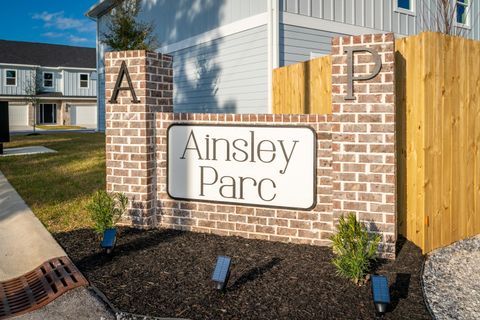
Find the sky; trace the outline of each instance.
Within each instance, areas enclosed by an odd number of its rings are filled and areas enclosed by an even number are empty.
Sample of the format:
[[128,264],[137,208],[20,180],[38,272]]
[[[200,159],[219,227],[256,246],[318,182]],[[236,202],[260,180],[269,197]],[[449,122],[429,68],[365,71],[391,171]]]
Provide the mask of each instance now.
[[88,9],[98,1],[94,0],[0,0],[4,5],[0,13],[0,39],[5,40],[10,40],[61,44],[86,47],[95,47],[96,37],[96,23],[83,15],[88,11]]

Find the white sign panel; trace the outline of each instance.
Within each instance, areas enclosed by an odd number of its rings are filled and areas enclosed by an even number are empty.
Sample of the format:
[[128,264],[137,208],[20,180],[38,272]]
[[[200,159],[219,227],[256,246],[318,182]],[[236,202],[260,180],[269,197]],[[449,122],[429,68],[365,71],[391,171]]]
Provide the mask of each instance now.
[[308,127],[294,127],[240,126],[173,124],[168,131],[168,194],[175,199],[220,202],[234,204],[303,209],[312,209],[316,203],[316,133]]

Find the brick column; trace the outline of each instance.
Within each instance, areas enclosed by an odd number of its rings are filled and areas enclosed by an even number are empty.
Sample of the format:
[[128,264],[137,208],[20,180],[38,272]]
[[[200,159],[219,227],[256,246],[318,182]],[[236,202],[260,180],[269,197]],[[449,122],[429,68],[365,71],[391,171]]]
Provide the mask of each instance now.
[[[156,171],[155,122],[156,112],[171,112],[173,107],[172,97],[173,85],[172,57],[167,55],[144,51],[130,51],[126,52],[108,52],[105,57],[106,77],[106,140],[107,192],[124,192],[130,200],[129,209],[129,214],[123,222],[141,226],[156,226]],[[117,103],[110,102],[123,60],[125,61],[135,92],[139,102],[133,102],[130,90],[121,90],[118,96]],[[128,86],[127,77],[123,76],[122,88]]]
[[[382,234],[381,256],[395,258],[396,222],[396,205],[395,122],[394,49],[394,34],[378,34],[338,38],[334,38],[332,46],[332,60],[333,144],[333,212],[335,217],[352,212],[369,227],[370,231]],[[382,62],[380,73],[372,80],[355,82],[354,87],[355,100],[344,100],[347,93],[347,61],[346,48],[355,46],[372,48],[380,54]],[[372,55],[366,52],[355,54],[355,64],[354,75],[370,74],[374,66]]]

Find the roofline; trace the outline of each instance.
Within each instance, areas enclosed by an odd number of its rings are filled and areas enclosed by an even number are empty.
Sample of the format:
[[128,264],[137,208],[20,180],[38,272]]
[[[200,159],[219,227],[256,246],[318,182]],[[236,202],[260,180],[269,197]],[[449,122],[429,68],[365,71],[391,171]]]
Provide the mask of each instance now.
[[61,66],[55,67],[46,66],[36,65],[9,63],[1,63],[0,61],[0,66],[4,66],[21,67],[42,68],[51,69],[56,69],[61,70],[59,69],[70,70],[83,70],[88,71],[92,70],[95,71],[96,69],[96,67],[89,68],[81,67],[65,67]]
[[23,44],[42,45],[51,46],[62,47],[66,47],[78,49],[86,49],[95,50],[95,47],[80,46],[76,45],[64,44],[51,43],[34,41],[27,41],[11,40],[3,38],[0,38],[0,42],[4,42],[15,43]]
[[105,0],[92,6],[84,15],[88,17],[95,20],[102,16],[103,15],[108,11],[117,5],[117,3],[122,0]]

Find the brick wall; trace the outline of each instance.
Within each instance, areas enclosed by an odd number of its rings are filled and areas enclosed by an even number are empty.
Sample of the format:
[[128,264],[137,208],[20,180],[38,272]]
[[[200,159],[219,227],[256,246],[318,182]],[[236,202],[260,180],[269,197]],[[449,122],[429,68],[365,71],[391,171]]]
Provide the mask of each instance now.
[[[379,34],[337,38],[332,42],[332,79],[333,139],[333,212],[335,217],[350,212],[355,212],[358,218],[366,223],[370,230],[380,232],[383,236],[384,252],[395,252],[394,243],[396,238],[395,155],[395,133],[394,38],[393,34]],[[376,50],[380,55],[382,62],[380,73],[374,79],[355,83],[354,88],[356,100],[350,101],[344,99],[346,92],[347,65],[344,50],[347,47],[367,47]],[[369,74],[374,66],[370,53],[360,53],[355,56],[355,75]]]
[[[117,104],[107,103],[107,191],[126,192],[131,201],[131,211],[126,222],[141,226],[164,227],[242,237],[279,241],[320,245],[328,245],[337,219],[343,213],[354,212],[374,232],[382,234],[383,238],[381,250],[383,257],[394,257],[394,244],[396,236],[395,213],[394,57],[393,34],[338,38],[333,41],[333,64],[332,68],[333,84],[333,115],[207,114],[188,114],[172,113],[172,61],[170,56],[142,51],[112,53],[106,54],[106,98],[110,98],[122,59],[126,61],[140,102],[133,105],[129,92],[123,92]],[[209,124],[222,123],[263,125],[307,125],[317,132],[317,206],[311,210],[291,210],[174,200],[166,193],[167,159],[167,128],[174,123]],[[380,52],[383,64],[380,74],[374,79],[356,84],[354,88],[356,100],[345,102],[346,80],[346,58],[343,48],[356,45],[371,47]],[[373,64],[368,54],[357,54],[356,59],[356,74],[371,71]]]
[[[250,238],[308,244],[327,245],[333,230],[331,164],[332,159],[331,126],[332,115],[282,115],[260,114],[197,114],[165,113],[157,119],[158,165],[158,203],[157,220],[159,224],[165,227],[224,235],[239,236]],[[209,124],[230,124],[255,125],[297,125],[308,126],[315,130],[317,135],[317,205],[313,210],[307,211],[276,209],[250,206],[217,204],[188,201],[171,200],[167,194],[167,183],[166,179],[167,171],[167,129],[172,123]]]
[[[155,119],[158,112],[172,112],[173,101],[172,97],[173,87],[172,56],[143,51],[130,51],[128,52],[108,52],[105,57],[106,79],[106,136],[107,192],[123,192],[128,196],[131,202],[131,209],[128,218],[132,224],[140,226],[149,226],[156,225],[156,168],[155,155],[156,151],[155,138]],[[122,61],[126,62],[133,86],[140,103],[133,103],[129,91],[121,91],[118,98],[118,103],[109,103]],[[123,86],[127,85],[125,76]]]

